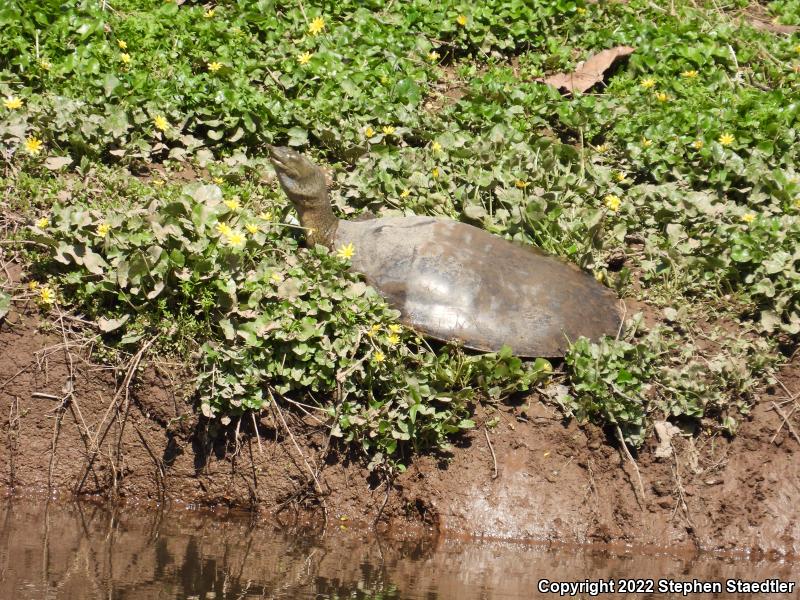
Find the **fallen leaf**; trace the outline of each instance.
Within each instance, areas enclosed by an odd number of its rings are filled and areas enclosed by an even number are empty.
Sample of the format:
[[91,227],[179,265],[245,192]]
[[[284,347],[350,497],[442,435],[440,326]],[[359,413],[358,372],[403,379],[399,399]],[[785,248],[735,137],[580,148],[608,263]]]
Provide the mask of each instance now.
[[605,73],[615,62],[632,54],[636,49],[628,46],[620,46],[599,52],[578,65],[573,73],[558,73],[545,78],[535,79],[558,89],[563,89],[569,92],[585,92],[593,86],[603,81]]
[[44,161],[44,165],[47,169],[52,170],[58,170],[72,163],[72,159],[69,157],[62,157],[52,156],[54,157],[49,157]]

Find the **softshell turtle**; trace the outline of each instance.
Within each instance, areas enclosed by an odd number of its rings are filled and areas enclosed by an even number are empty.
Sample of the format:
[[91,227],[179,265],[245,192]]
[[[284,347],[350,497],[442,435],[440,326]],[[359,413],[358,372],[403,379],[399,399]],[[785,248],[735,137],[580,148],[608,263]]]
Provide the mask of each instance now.
[[269,146],[269,150],[280,184],[296,208],[301,225],[308,229],[307,241],[310,245],[321,244],[332,250],[350,244],[354,247],[351,270],[362,274],[401,314],[401,321],[420,332],[440,340],[461,342],[465,347],[483,351],[496,351],[506,344],[519,356],[555,357],[564,356],[570,342],[581,336],[596,338],[604,334],[617,334],[620,323],[616,294],[577,267],[532,247],[508,241],[479,228],[450,219],[419,216],[377,218],[355,221],[338,220],[332,211],[323,170],[290,148]]

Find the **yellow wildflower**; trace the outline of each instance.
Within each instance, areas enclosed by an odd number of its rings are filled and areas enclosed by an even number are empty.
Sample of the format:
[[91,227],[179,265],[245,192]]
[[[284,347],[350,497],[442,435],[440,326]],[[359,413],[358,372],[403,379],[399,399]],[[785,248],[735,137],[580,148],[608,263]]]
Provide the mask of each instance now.
[[5,99],[4,104],[5,108],[11,110],[16,110],[22,107],[23,101],[19,98],[12,96],[10,96]]
[[215,228],[218,233],[223,236],[227,236],[231,235],[232,231],[231,227],[224,223],[218,223]]
[[391,324],[387,327],[391,332],[397,334],[401,333],[403,329],[401,325],[397,324]]
[[382,362],[385,360],[385,356],[383,352],[379,350],[374,353],[373,358],[373,362],[378,363]]
[[215,61],[213,62],[208,63],[208,70],[211,72],[216,72],[222,68],[222,63]]
[[795,52],[800,53],[800,44],[799,44],[794,48]]
[[437,62],[440,58],[440,54],[439,53],[435,51],[431,51],[427,56],[428,60],[433,63]]
[[165,118],[161,115],[157,115],[153,121],[155,127],[161,131],[165,131],[169,129],[169,124]]
[[595,147],[595,151],[599,153],[605,153],[610,149],[608,144],[606,142]]
[[282,282],[283,278],[281,274],[277,272],[273,272],[270,278],[273,282],[278,283]]
[[39,139],[35,137],[31,137],[26,139],[24,146],[26,150],[30,155],[35,156],[39,154],[44,143]]
[[245,238],[243,234],[239,231],[232,231],[227,237],[226,242],[231,246],[236,248],[240,248],[244,246],[245,242]]
[[165,183],[165,181],[161,179],[156,179],[152,182],[156,187],[160,187],[164,185]]
[[39,292],[39,300],[42,304],[47,305],[52,305],[55,301],[55,294],[53,290],[48,286],[42,286]]
[[390,346],[394,346],[400,343],[400,339],[398,335],[394,334],[390,334],[387,338],[387,341]]
[[580,15],[584,15],[587,11],[588,10],[584,7],[578,7],[576,10],[576,12]]
[[30,281],[28,284],[28,289],[32,291],[37,289],[39,286],[39,282],[34,280],[35,281]]
[[699,139],[692,142],[692,147],[697,150],[703,149],[704,145],[704,141]]
[[204,17],[206,18],[210,18],[214,17],[215,13],[215,9],[209,9],[204,13]]
[[460,15],[456,18],[456,22],[462,27],[466,26],[467,22],[467,17],[464,15]]
[[224,201],[225,206],[229,209],[229,210],[234,211],[238,210],[240,208],[240,204],[238,200],[236,198]]
[[297,58],[298,62],[300,65],[304,65],[311,61],[312,55],[313,54],[307,51],[306,51]]
[[324,17],[318,16],[309,24],[308,28],[308,32],[312,35],[316,36],[324,30],[325,26],[325,22]]
[[391,126],[385,126],[381,129],[385,135],[392,135],[395,131],[395,127]]
[[735,139],[733,135],[728,133],[723,133],[725,134],[720,135],[719,140],[718,140],[721,145],[726,146],[731,145],[735,140]]
[[626,180],[626,174],[623,172],[619,171],[614,174],[613,177],[618,183],[624,183]]
[[131,59],[131,58],[130,54],[126,53],[122,53],[121,55],[120,53],[120,61],[124,64],[126,65],[130,63]]
[[431,173],[434,179],[439,177],[439,170],[436,166],[435,168],[433,168]]
[[443,149],[441,145],[438,141],[434,141],[431,145],[431,150],[434,152],[439,152]]
[[753,222],[756,218],[756,215],[752,213],[747,213],[743,215],[742,214],[741,219],[743,222],[748,224]]
[[645,148],[652,146],[652,140],[645,138],[643,138],[642,141],[642,146]]
[[351,259],[353,256],[355,251],[354,246],[351,242],[349,244],[341,246],[337,251],[337,257],[344,259]]
[[654,79],[651,78],[647,78],[641,81],[640,86],[644,89],[650,89],[654,87],[655,87],[656,83]]
[[223,178],[221,177],[214,177],[212,181],[216,184],[218,185],[222,185],[224,182]]
[[607,208],[613,212],[617,212],[621,205],[621,200],[618,195],[613,194],[605,195],[604,202]]
[[375,135],[375,131],[371,126],[367,126],[364,130],[364,133],[367,138],[371,138]]
[[516,187],[520,189],[525,189],[529,184],[529,183],[525,181],[520,179],[516,179],[515,184]]
[[682,77],[691,79],[692,78],[696,78],[698,74],[699,73],[695,70],[688,70],[681,73]]
[[367,334],[371,337],[375,335],[380,331],[381,327],[381,326],[377,324],[373,324],[367,332]]
[[40,67],[45,71],[50,70],[51,66],[52,66],[50,62],[49,61],[45,59],[41,59],[39,62]]
[[400,192],[400,197],[403,198],[407,198],[410,194],[411,193],[409,189],[407,188]]
[[102,237],[104,237],[109,233],[110,229],[111,228],[109,224],[104,222],[97,226],[97,234]]
[[123,40],[118,40],[117,43],[119,48],[125,50],[123,49],[127,49],[127,43]]
[[48,227],[50,223],[49,219],[46,217],[42,217],[35,222],[36,227],[40,229],[44,229]]
[[271,221],[273,217],[271,212],[263,211],[257,215],[257,218],[267,221]]
[[655,96],[658,101],[663,103],[667,102],[669,98],[666,92],[660,92],[655,94]]
[[253,235],[257,233],[259,228],[257,227],[259,226],[253,223],[248,223],[245,227],[249,233]]

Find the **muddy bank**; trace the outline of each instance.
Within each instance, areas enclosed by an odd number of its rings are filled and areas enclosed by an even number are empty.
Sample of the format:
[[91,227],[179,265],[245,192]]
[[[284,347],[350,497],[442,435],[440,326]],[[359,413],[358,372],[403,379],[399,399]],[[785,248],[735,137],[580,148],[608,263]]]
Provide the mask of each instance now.
[[[790,396],[800,390],[800,362],[796,359],[779,376],[783,387],[765,391],[735,439],[705,434],[672,437],[673,452],[658,459],[655,439],[632,461],[597,428],[564,423],[557,411],[532,397],[518,405],[501,405],[489,416],[480,408],[477,423],[499,416],[498,424],[486,433],[481,427],[458,441],[450,453],[418,458],[391,488],[368,472],[363,461],[333,453],[321,460],[328,432],[308,417],[286,411],[288,429],[269,414],[255,423],[245,420],[225,438],[213,437],[188,402],[189,386],[172,365],[144,359],[128,387],[125,373],[89,363],[74,335],[65,339],[58,326],[45,333],[36,315],[12,313],[0,327],[0,438],[0,485],[19,494],[97,494],[144,501],[177,501],[188,504],[257,507],[264,518],[296,516],[296,509],[312,509],[321,523],[324,513],[331,528],[346,523],[390,523],[410,534],[420,525],[456,537],[463,535],[571,543],[635,544],[676,549],[738,550],[787,555],[800,552],[800,469],[798,465],[800,414]],[[774,408],[776,404],[789,419],[793,432]]]

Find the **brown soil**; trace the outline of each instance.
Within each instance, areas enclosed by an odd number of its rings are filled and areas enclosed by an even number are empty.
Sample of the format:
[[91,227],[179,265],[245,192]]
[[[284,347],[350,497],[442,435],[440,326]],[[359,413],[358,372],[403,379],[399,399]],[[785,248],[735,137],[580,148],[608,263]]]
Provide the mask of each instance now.
[[[325,430],[287,410],[260,418],[256,437],[251,420],[232,424],[226,436],[211,437],[209,425],[196,417],[187,384],[172,365],[143,361],[126,395],[125,372],[90,364],[72,342],[66,349],[60,327],[48,329],[37,316],[12,312],[0,326],[0,485],[18,493],[98,494],[144,501],[176,501],[189,504],[258,507],[262,515],[296,515],[296,508],[312,508],[315,515],[327,514],[329,527],[346,520],[371,524],[378,518],[403,526],[398,530],[411,534],[414,525],[432,524],[452,538],[464,535],[571,543],[635,544],[678,549],[706,549],[788,554],[800,552],[800,438],[800,409],[791,395],[800,390],[800,360],[795,359],[780,375],[776,389],[764,391],[738,436],[730,440],[718,434],[677,435],[671,439],[675,453],[658,459],[655,439],[631,459],[598,428],[564,421],[558,412],[532,397],[515,404],[479,409],[477,423],[499,417],[499,423],[485,432],[482,427],[461,438],[448,454],[419,457],[390,489],[359,460],[334,455],[319,463],[326,441]],[[776,405],[790,419],[788,425],[775,410]]]

